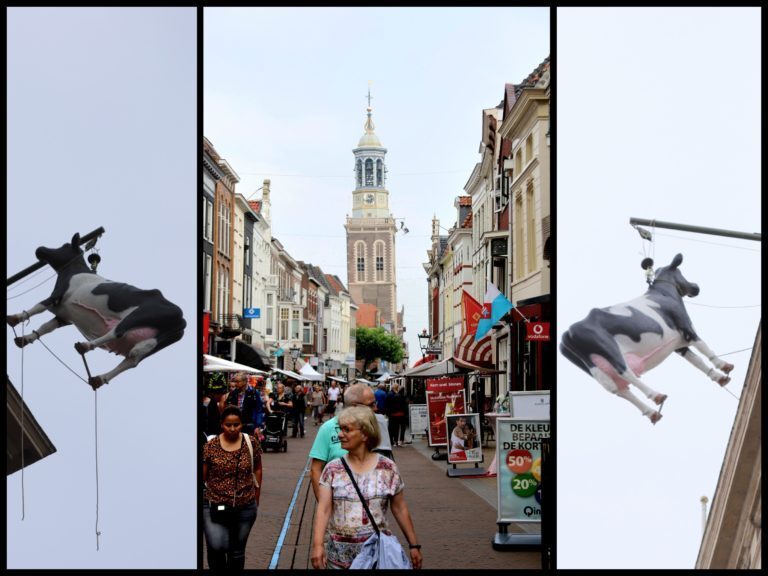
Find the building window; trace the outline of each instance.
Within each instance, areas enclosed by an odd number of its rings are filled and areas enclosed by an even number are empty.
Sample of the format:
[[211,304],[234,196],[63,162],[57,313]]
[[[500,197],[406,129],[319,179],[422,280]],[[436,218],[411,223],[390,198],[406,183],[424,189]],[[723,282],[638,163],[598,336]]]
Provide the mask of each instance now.
[[301,335],[300,334],[300,310],[292,310],[291,335],[291,340],[299,340]]
[[266,322],[266,335],[270,336],[274,334],[274,294],[269,293],[266,295],[267,299]]
[[289,314],[290,312],[288,308],[280,308],[280,316],[279,339],[282,340],[288,340],[289,318]]
[[533,181],[528,182],[526,194],[526,222],[528,267],[527,268],[529,273],[535,271],[537,262],[536,251],[535,219],[534,190]]
[[533,158],[533,140],[532,135],[529,135],[526,140],[525,149],[525,159],[526,163],[530,163]]
[[203,198],[203,225],[204,239],[212,243],[213,241],[213,203],[207,198]]
[[312,345],[312,327],[311,323],[304,323],[303,328],[303,337],[302,341],[304,345]]
[[382,168],[383,164],[381,159],[378,159],[376,163],[376,184],[379,188],[383,186],[383,179]]
[[211,299],[212,277],[212,257],[208,254],[204,254],[203,272],[204,274],[204,310],[211,311]]
[[524,257],[523,246],[523,226],[524,222],[523,215],[523,208],[522,195],[518,194],[516,198],[515,205],[515,276],[517,280],[524,276],[523,255]]
[[360,159],[359,158],[356,162],[356,185],[359,189],[362,185],[362,164]]
[[373,160],[369,158],[365,160],[365,186],[374,186],[373,164]]
[[379,240],[374,243],[375,259],[375,281],[380,282],[384,282],[384,243]]
[[515,156],[515,163],[514,174],[519,176],[522,170],[522,151],[520,148]]
[[360,241],[355,243],[356,278],[357,282],[365,282],[365,249],[366,247],[364,242]]

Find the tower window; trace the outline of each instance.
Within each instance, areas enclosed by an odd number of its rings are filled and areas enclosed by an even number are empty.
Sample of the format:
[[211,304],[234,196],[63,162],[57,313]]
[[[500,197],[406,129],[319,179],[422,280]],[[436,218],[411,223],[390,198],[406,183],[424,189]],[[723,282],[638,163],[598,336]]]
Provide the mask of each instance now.
[[381,240],[377,240],[374,245],[375,267],[375,282],[382,282],[385,280],[384,275],[384,244]]
[[377,255],[376,260],[376,271],[382,271],[384,270],[384,266],[383,257]]
[[373,177],[373,163],[372,159],[365,159],[365,186],[374,186]]
[[357,260],[357,271],[360,272],[364,272],[365,268],[364,258],[362,257],[358,257]]
[[362,163],[360,159],[358,159],[356,163],[356,184],[358,188],[362,186]]
[[377,163],[376,174],[376,185],[380,187],[384,186],[383,185],[383,183],[382,166],[383,164],[381,159],[378,159],[376,165]]

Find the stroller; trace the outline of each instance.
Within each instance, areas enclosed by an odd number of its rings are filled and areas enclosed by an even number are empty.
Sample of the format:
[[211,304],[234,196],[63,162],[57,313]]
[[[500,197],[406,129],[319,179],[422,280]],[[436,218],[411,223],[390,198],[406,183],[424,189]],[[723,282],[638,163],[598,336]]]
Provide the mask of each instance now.
[[264,438],[263,447],[266,452],[271,448],[277,451],[287,452],[287,440],[288,414],[281,412],[275,412],[267,415],[264,424]]

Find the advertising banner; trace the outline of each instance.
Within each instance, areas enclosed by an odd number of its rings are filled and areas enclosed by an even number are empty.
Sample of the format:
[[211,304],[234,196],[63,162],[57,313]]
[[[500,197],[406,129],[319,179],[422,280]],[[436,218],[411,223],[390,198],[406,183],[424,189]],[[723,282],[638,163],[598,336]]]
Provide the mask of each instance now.
[[427,404],[411,404],[409,407],[409,426],[411,437],[426,435],[429,423],[427,408]]
[[498,418],[496,422],[496,456],[498,464],[497,483],[498,507],[498,522],[541,522],[541,468],[541,439],[550,437],[550,421],[518,418]]
[[526,340],[531,341],[550,341],[550,322],[530,322],[526,324]]
[[465,394],[463,389],[459,391],[443,392],[426,392],[428,417],[429,421],[428,433],[429,435],[428,446],[447,446],[446,425],[445,415],[460,413],[464,413],[465,409]]
[[448,463],[452,464],[466,462],[481,462],[483,458],[480,442],[480,423],[479,414],[452,414],[446,415],[447,429],[447,437],[449,440],[449,446]]

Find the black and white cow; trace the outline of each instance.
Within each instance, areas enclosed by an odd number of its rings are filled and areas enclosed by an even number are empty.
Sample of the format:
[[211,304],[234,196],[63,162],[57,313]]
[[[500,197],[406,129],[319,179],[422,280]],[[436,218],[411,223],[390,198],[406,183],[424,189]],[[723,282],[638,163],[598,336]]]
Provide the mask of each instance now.
[[181,339],[186,325],[180,308],[164,298],[159,290],[143,290],[130,285],[104,279],[91,270],[84,261],[79,234],[75,234],[70,242],[58,248],[39,247],[35,253],[38,260],[49,264],[58,274],[53,294],[27,311],[7,316],[7,323],[12,327],[48,309],[55,316],[30,334],[15,338],[15,343],[21,348],[59,327],[74,324],[88,341],[75,343],[76,350],[82,354],[99,347],[125,357],[113,370],[102,375],[90,377],[89,384],[96,389],[127,369],[134,367],[145,358]]
[[[726,375],[733,370],[733,365],[721,360],[697,335],[683,303],[683,296],[695,297],[699,292],[699,287],[685,279],[678,268],[684,257],[678,253],[670,265],[658,269],[650,287],[644,295],[625,303],[601,309],[592,309],[586,318],[572,325],[563,335],[560,347],[562,354],[601,383],[607,390],[633,403],[654,425],[661,417],[661,413],[635,396],[629,388],[629,384],[636,386],[643,394],[657,405],[662,405],[667,396],[653,390],[639,379],[642,374],[658,365],[674,351],[680,354],[721,386],[726,385],[731,379]],[[703,354],[715,367],[710,367],[691,347]]]

